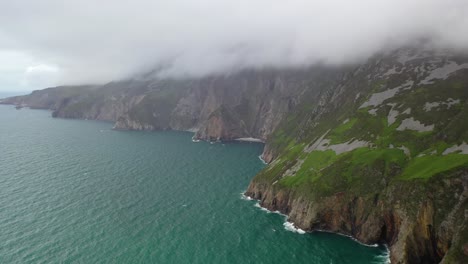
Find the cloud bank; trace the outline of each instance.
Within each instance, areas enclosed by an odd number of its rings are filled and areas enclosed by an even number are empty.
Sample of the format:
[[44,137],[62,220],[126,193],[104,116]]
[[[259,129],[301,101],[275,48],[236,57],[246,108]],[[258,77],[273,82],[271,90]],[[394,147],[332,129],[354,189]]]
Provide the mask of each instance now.
[[57,84],[97,83],[124,78],[163,65],[162,76],[197,76],[249,67],[277,66],[282,67],[309,65],[318,62],[333,64],[349,63],[364,59],[383,49],[411,43],[422,38],[430,38],[435,46],[462,49],[468,47],[468,1],[464,0],[324,0],[320,1],[306,0],[146,0],[83,0],[79,1],[45,0],[40,1],[17,0],[0,2],[0,52],[21,53],[36,64],[25,66],[23,74],[30,75],[44,83],[44,78],[53,80]]

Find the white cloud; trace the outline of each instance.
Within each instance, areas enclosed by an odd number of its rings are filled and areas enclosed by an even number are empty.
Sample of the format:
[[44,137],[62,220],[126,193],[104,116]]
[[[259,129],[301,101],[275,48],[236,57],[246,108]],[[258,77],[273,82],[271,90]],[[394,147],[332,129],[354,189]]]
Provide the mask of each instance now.
[[55,66],[43,64],[38,64],[40,65],[29,66],[25,69],[22,80],[20,82],[23,87],[46,87],[58,85],[57,84],[60,72],[59,68]]
[[436,45],[464,49],[468,46],[468,0],[329,0],[325,1],[301,0],[136,0],[132,1],[116,0],[86,0],[78,1],[46,0],[38,1],[16,0],[0,2],[0,49],[13,49],[33,57],[34,61],[60,68],[54,73],[45,70],[41,74],[58,77],[57,83],[79,83],[102,82],[125,77],[161,64],[167,65],[164,75],[200,75],[245,67],[280,66],[297,66],[319,62],[336,64],[352,62],[365,58],[382,49],[409,43],[424,37],[430,37]]

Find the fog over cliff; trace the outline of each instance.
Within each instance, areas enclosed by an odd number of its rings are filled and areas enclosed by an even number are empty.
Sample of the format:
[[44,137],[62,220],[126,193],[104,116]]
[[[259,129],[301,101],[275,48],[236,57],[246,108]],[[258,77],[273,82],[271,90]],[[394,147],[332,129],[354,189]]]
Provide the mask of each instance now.
[[0,2],[0,90],[6,85],[12,86],[37,88],[50,85],[104,82],[123,78],[159,67],[159,76],[197,76],[235,70],[239,68],[273,66],[278,67],[301,66],[317,63],[337,64],[350,63],[364,59],[378,51],[426,39],[432,45],[447,48],[462,49],[468,45],[468,0],[363,0],[359,1],[339,0],[320,1],[304,0],[277,1],[273,0],[137,0],[133,1],[113,0],[84,0],[78,1],[46,0],[40,1],[17,0]]

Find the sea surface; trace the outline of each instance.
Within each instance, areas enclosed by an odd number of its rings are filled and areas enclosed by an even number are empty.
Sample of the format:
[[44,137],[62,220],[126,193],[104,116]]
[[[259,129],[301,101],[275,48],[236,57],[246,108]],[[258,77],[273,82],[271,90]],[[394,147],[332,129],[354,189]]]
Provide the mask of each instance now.
[[24,109],[16,110],[11,106],[0,106],[0,263],[327,263],[385,263],[388,259],[387,250],[382,246],[374,247],[364,246],[344,236],[318,232],[301,234],[286,224],[284,216],[267,212],[255,206],[256,202],[243,199],[241,195],[254,175],[265,166],[258,157],[263,146],[257,143],[210,144],[206,142],[192,143],[191,132],[147,132],[113,131],[111,123],[93,121],[53,119],[48,111]]

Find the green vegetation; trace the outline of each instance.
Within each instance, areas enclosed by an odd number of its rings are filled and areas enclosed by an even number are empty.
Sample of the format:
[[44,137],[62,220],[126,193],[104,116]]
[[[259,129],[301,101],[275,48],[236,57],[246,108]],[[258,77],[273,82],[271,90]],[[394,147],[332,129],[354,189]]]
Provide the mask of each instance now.
[[360,148],[350,152],[337,155],[332,150],[322,151],[313,151],[309,153],[298,171],[292,176],[282,178],[280,182],[282,186],[290,188],[295,187],[302,193],[307,196],[313,189],[316,194],[328,194],[340,191],[364,191],[362,186],[377,184],[381,181],[382,177],[387,177],[391,178],[395,175],[394,168],[403,166],[407,162],[407,158],[403,151],[398,149],[380,149]]
[[[468,155],[455,154],[441,155],[448,147],[468,141],[468,123],[465,118],[468,114],[468,89],[462,85],[468,82],[468,78],[462,75],[443,81],[402,91],[377,107],[358,108],[373,93],[401,85],[414,76],[403,76],[395,75],[395,79],[377,80],[364,87],[355,87],[366,96],[357,97],[350,87],[347,95],[343,95],[338,107],[324,113],[318,118],[305,123],[307,111],[311,111],[309,104],[300,106],[284,120],[270,139],[270,146],[280,154],[276,162],[260,173],[255,180],[270,183],[276,182],[275,189],[285,188],[303,197],[314,199],[342,192],[366,197],[370,197],[390,186],[398,186],[408,192],[415,190],[417,185],[423,188],[439,176],[452,175],[453,171],[468,167]],[[332,150],[321,151],[313,150],[309,153],[303,151],[325,133],[330,145],[340,144],[354,140],[368,141],[372,147],[360,148],[338,155]],[[403,120],[411,117],[426,125],[435,124],[433,131],[422,132],[414,130],[397,130]],[[424,110],[425,102],[445,102],[450,98],[457,99],[461,102],[450,107],[442,105],[431,111]],[[388,124],[388,115],[391,110],[398,112],[393,123]],[[405,203],[410,207],[416,207],[419,200],[414,197],[415,201]],[[378,109],[372,115],[368,112],[372,109]]]
[[405,169],[402,174],[399,178],[404,180],[421,179],[427,179],[431,177],[440,173],[450,171],[454,169],[458,169],[462,167],[468,167],[468,155],[458,154],[455,153],[441,156],[428,155],[416,158],[411,161]]

